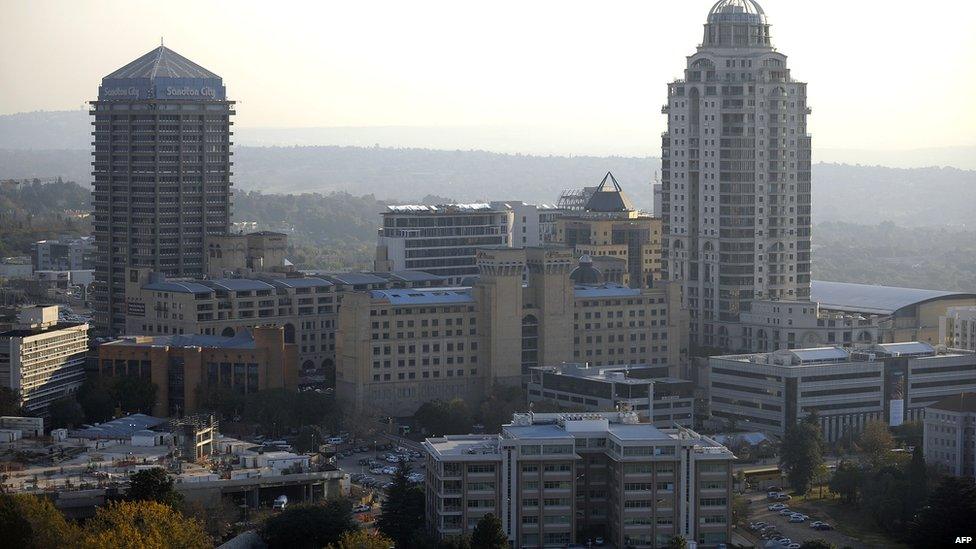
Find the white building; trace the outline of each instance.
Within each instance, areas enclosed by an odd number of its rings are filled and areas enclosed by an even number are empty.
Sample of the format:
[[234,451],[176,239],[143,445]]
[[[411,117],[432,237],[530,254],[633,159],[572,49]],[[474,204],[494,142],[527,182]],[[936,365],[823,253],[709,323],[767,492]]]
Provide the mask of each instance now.
[[906,421],[921,420],[927,406],[945,397],[967,391],[976,391],[976,353],[933,347],[925,343],[878,344],[852,349],[837,347],[785,350],[769,353],[717,356],[709,358],[709,398],[712,417],[742,429],[756,430],[782,437],[789,426],[813,412],[817,413],[826,440],[833,441],[858,433],[868,421],[877,420],[896,426]]
[[465,276],[479,274],[475,259],[477,249],[489,247],[513,247],[514,211],[507,207],[498,210],[485,203],[472,204],[422,205],[403,205],[387,206],[387,210],[382,213],[382,227],[378,232],[378,240],[374,265],[377,271],[416,270],[459,279]]
[[88,324],[58,322],[58,306],[47,307],[33,307],[22,310],[19,317],[19,325],[12,330],[0,333],[0,385],[8,387],[19,393],[21,406],[33,414],[44,414],[51,402],[76,391],[83,383],[85,376],[84,368],[88,347]]
[[939,340],[949,347],[976,351],[976,305],[966,307],[952,307],[948,308],[945,315],[940,317],[939,328]]
[[668,129],[662,138],[662,213],[665,237],[663,267],[667,279],[682,281],[685,304],[691,311],[691,343],[728,349],[728,326],[736,323],[756,299],[808,300],[810,293],[810,185],[811,139],[807,132],[806,84],[792,79],[785,55],[773,47],[766,15],[755,0],[719,0],[708,13],[701,45],[688,59],[684,77],[668,85],[668,99],[662,110],[668,117]]
[[766,352],[784,349],[811,348],[825,346],[841,346],[848,347],[858,344],[868,344],[879,342],[881,330],[876,317],[853,312],[823,310],[819,303],[810,301],[754,300],[750,310],[740,313],[740,322],[735,326],[728,326],[728,347],[743,352]]
[[927,465],[936,465],[953,476],[976,476],[976,427],[976,393],[970,392],[949,396],[933,404],[926,408],[924,422],[924,457]]

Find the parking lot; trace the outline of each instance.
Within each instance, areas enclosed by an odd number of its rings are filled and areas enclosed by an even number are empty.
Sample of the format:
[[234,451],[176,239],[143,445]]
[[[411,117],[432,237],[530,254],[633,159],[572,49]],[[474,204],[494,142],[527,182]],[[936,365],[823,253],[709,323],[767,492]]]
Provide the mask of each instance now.
[[[364,445],[356,448],[348,446],[342,446],[336,458],[338,467],[354,478],[353,483],[367,489],[371,490],[379,496],[387,484],[391,482],[400,461],[405,459],[414,473],[413,482],[423,483],[424,465],[421,455],[418,451],[388,444],[387,448],[365,450]],[[358,476],[364,475],[365,479]]]
[[[810,527],[811,523],[825,519],[825,517],[811,516],[802,522],[789,522],[790,517],[781,515],[776,511],[769,510],[768,506],[774,502],[768,501],[765,493],[753,493],[747,495],[750,505],[749,521],[752,523],[763,522],[773,527],[777,533],[789,539],[791,543],[801,544],[805,541],[816,539],[823,539],[839,547],[849,546],[856,548],[865,546],[836,530],[817,530]],[[752,536],[760,537],[760,533],[756,531],[751,531]],[[784,500],[783,505],[789,506],[789,502]],[[781,547],[789,547],[788,544]]]

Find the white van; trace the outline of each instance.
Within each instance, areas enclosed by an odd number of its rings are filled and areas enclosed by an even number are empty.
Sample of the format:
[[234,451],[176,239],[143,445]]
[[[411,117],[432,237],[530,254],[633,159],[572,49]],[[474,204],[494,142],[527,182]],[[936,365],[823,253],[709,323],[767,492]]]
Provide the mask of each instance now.
[[288,503],[288,499],[286,495],[279,495],[274,501],[272,506],[273,510],[279,511],[284,510]]

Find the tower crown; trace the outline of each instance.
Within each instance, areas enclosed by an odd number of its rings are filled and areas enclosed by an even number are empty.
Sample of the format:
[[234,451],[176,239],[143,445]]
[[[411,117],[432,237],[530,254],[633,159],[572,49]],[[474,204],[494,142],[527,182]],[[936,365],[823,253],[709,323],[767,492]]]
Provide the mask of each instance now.
[[224,100],[226,93],[221,77],[166,47],[159,46],[115,71],[105,76],[99,89],[99,100],[123,100],[152,99],[204,101]]
[[771,47],[769,27],[764,10],[755,0],[720,0],[712,6],[707,18],[702,46],[707,47],[742,48]]

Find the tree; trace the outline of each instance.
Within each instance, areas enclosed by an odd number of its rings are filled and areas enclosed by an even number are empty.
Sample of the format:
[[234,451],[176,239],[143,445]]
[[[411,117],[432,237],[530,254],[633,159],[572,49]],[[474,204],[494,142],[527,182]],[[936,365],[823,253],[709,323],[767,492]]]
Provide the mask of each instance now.
[[912,458],[908,468],[909,492],[909,500],[920,505],[926,498],[928,494],[928,469],[925,462],[923,454],[923,446],[920,444],[914,447]]
[[115,401],[105,380],[101,378],[89,378],[82,385],[77,394],[77,398],[83,409],[86,419],[90,423],[100,423],[112,418],[115,412]]
[[420,406],[414,415],[414,419],[425,429],[428,434],[436,435],[459,434],[466,434],[471,432],[473,423],[469,409],[464,400],[454,399],[450,401],[437,400],[426,402]]
[[864,473],[858,465],[846,460],[842,460],[838,465],[829,483],[830,490],[842,496],[841,497],[847,503],[856,503],[858,498],[858,492],[863,482],[864,477]]
[[352,505],[348,499],[332,499],[320,504],[290,506],[280,513],[268,519],[261,530],[261,536],[270,549],[296,548],[301,549],[317,549],[331,544],[338,543],[343,534],[356,530],[357,525],[352,514]]
[[818,419],[816,414],[812,413],[804,419],[788,428],[782,443],[780,463],[782,468],[786,471],[790,485],[798,494],[805,494],[809,489],[811,483],[818,469],[823,462],[823,441]]
[[140,471],[131,476],[129,488],[126,493],[126,499],[133,501],[152,501],[165,504],[176,509],[183,501],[183,495],[174,489],[174,481],[163,468],[155,467]]
[[86,523],[82,533],[81,547],[88,549],[141,548],[178,549],[202,549],[214,546],[198,520],[184,516],[169,506],[154,501],[123,502],[109,503],[107,507],[97,508],[95,517]]
[[668,549],[687,549],[688,545],[686,539],[682,536],[678,535],[671,538],[668,542]]
[[734,495],[732,503],[732,519],[735,524],[746,524],[748,521],[750,510],[749,500],[745,497],[741,495]]
[[970,535],[960,533],[960,529],[969,528],[976,523],[976,489],[972,478],[946,477],[929,496],[908,529],[908,540],[912,547],[925,548],[945,547],[960,535]]
[[505,385],[495,384],[479,408],[480,416],[480,422],[487,433],[496,433],[501,431],[501,426],[511,421],[513,413],[527,409],[525,393],[519,385]]
[[875,420],[867,423],[858,440],[857,447],[860,452],[873,467],[878,467],[885,461],[894,445],[894,440],[886,424],[880,421]]
[[835,545],[830,543],[825,540],[817,538],[819,539],[807,540],[801,544],[800,549],[835,549]]
[[29,549],[43,549],[62,546],[69,547],[76,545],[80,533],[75,526],[67,522],[64,517],[54,506],[50,499],[24,494],[0,494],[0,532],[2,532],[2,541],[0,545]]
[[57,428],[74,427],[85,422],[85,413],[80,403],[74,397],[69,395],[54,401],[49,405],[50,425],[53,428]]
[[507,537],[504,532],[501,521],[492,513],[488,513],[479,520],[474,529],[471,536],[471,549],[508,549],[509,545]]
[[23,411],[20,405],[20,399],[19,392],[8,387],[0,386],[0,415],[5,416],[21,416]]
[[407,462],[400,462],[392,481],[392,485],[382,506],[381,512],[376,522],[377,529],[394,541],[397,547],[407,547],[417,531],[423,529],[425,520],[425,497],[422,488],[414,485],[407,478],[412,469]]
[[393,545],[393,541],[379,533],[361,529],[343,533],[337,543],[328,545],[328,549],[388,549]]
[[137,413],[150,414],[156,402],[157,396],[157,386],[148,379],[134,376],[123,376],[115,379],[110,388],[111,395],[123,413]]

